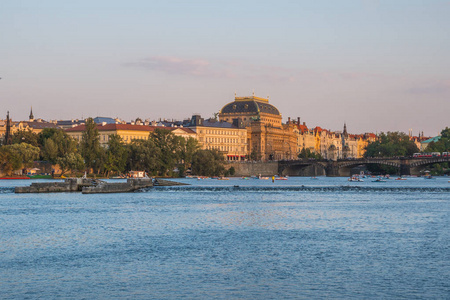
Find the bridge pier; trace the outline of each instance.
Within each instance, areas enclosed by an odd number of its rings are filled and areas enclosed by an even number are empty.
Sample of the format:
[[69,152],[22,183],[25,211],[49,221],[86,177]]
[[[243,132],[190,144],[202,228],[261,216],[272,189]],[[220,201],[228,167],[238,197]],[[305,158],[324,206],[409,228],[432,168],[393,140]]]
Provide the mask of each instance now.
[[402,162],[400,166],[400,173],[401,177],[403,175],[411,175],[411,168],[409,164],[409,162]]
[[328,163],[325,170],[326,170],[326,176],[329,177],[340,177],[340,169],[337,164],[338,163],[333,162],[332,163]]

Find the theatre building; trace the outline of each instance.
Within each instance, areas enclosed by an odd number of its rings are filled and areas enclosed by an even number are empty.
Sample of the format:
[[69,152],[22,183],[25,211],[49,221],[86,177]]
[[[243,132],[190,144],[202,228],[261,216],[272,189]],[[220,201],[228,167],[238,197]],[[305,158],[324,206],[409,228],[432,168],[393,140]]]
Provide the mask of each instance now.
[[235,97],[234,101],[227,104],[222,108],[219,114],[219,121],[232,122],[235,120],[240,119],[247,130],[247,150],[250,157],[254,160],[261,160],[265,161],[270,160],[295,159],[297,156],[297,135],[294,131],[295,127],[293,123],[282,124],[282,116],[278,109],[269,103],[269,99],[253,96],[247,97]]

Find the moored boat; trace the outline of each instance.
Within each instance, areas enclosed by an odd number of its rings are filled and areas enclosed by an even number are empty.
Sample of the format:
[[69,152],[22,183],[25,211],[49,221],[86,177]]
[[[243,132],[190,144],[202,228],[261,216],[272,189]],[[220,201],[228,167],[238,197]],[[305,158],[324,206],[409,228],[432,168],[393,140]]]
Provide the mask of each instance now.
[[361,182],[365,181],[363,180],[357,176],[355,175],[353,176],[351,176],[348,180],[348,181],[355,182]]

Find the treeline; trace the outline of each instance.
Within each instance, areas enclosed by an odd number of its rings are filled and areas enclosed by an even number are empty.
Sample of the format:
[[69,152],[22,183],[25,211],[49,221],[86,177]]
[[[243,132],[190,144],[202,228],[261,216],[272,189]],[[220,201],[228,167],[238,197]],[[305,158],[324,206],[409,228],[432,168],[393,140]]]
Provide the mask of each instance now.
[[[411,157],[415,153],[421,152],[414,142],[410,140],[409,136],[407,134],[400,132],[388,132],[386,133],[381,133],[376,141],[369,143],[366,148],[365,157]],[[446,152],[450,151],[450,129],[447,127],[441,131],[441,136],[439,141],[430,143],[424,152]],[[432,174],[441,175],[449,172],[449,167],[448,163],[440,163],[442,164],[437,164],[427,167],[431,172]],[[368,165],[369,170],[376,173],[387,173],[392,174],[398,171],[396,168],[388,166],[375,165]]]
[[[439,140],[435,142],[430,142],[426,150],[426,152],[450,152],[450,128],[446,127],[445,129],[441,131],[441,136]],[[450,166],[448,162],[446,163],[435,164],[431,166],[430,170],[432,174],[440,175],[445,174],[450,174]]]
[[45,129],[39,134],[24,130],[15,132],[12,138],[12,145],[5,145],[0,147],[0,168],[5,173],[10,174],[15,170],[32,166],[35,160],[43,160],[54,164],[58,164],[63,174],[70,172],[86,172],[108,177],[114,174],[118,175],[126,173],[131,170],[147,171],[148,175],[170,177],[184,176],[188,169],[192,169],[192,174],[210,176],[228,175],[229,171],[225,169],[223,155],[216,150],[201,150],[197,140],[192,138],[186,139],[175,135],[168,130],[162,129],[157,129],[149,135],[147,140],[133,140],[130,144],[125,143],[119,135],[110,135],[106,148],[100,145],[99,133],[93,120],[89,118],[86,122],[86,128],[79,143],[62,130],[58,129]]

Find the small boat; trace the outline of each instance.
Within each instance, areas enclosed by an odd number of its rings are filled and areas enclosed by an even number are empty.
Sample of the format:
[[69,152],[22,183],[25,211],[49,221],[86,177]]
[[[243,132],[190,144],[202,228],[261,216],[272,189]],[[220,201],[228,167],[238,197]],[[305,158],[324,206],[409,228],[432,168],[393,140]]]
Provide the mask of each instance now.
[[314,176],[314,177],[309,178],[313,180],[318,180],[318,178]]
[[385,182],[387,181],[381,178],[376,178],[378,179],[371,181],[374,182]]
[[251,178],[247,177],[241,177],[242,180],[249,180]]
[[0,180],[19,180],[26,179],[30,179],[30,177],[0,177]]
[[54,178],[50,175],[47,175],[37,174],[35,175],[29,175],[30,179],[52,179]]
[[408,179],[401,177],[399,177],[394,180],[406,180]]
[[284,177],[279,177],[275,178],[275,180],[288,180],[288,178]]
[[426,179],[437,179],[431,175],[427,175],[423,178]]
[[348,181],[355,182],[361,182],[365,181],[363,180],[357,176],[353,176],[349,178]]
[[218,177],[217,180],[229,180],[229,178],[227,177]]

